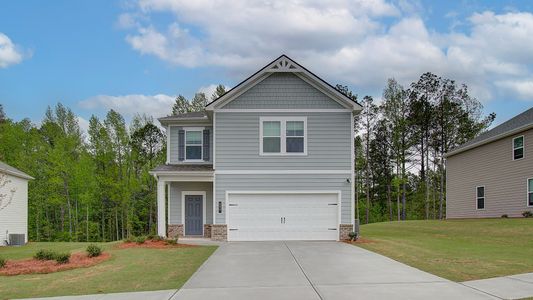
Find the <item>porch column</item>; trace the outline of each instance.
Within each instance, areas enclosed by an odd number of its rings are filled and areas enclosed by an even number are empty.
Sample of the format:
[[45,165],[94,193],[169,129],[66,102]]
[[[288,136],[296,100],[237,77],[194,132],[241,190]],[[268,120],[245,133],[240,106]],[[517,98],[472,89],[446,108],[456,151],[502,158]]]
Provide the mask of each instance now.
[[166,237],[166,230],[165,197],[165,191],[166,181],[159,179],[158,178],[157,185],[157,224],[158,232],[157,230],[158,235],[162,237]]

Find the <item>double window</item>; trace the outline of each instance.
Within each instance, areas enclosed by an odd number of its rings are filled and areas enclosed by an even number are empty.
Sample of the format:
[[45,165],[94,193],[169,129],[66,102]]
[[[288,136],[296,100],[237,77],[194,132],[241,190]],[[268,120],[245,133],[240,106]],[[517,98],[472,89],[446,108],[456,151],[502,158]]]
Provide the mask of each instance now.
[[533,206],[533,178],[529,178],[527,181],[527,206]]
[[485,187],[483,186],[480,186],[476,187],[476,205],[477,209],[484,209],[485,207]]
[[515,160],[522,159],[524,156],[524,136],[521,136],[513,138],[513,160]]
[[202,149],[203,145],[202,140],[202,130],[198,130],[192,129],[191,130],[187,129],[185,132],[185,160],[202,160]]
[[307,142],[306,138],[307,134],[306,124],[307,122],[306,117],[260,117],[260,155],[307,155]]

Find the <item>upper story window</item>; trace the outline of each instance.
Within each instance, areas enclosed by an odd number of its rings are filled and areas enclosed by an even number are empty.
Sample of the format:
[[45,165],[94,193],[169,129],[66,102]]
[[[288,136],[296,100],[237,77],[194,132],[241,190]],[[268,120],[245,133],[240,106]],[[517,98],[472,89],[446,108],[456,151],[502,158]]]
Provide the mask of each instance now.
[[533,206],[533,178],[529,178],[527,181],[527,206]]
[[260,117],[260,155],[307,155],[307,140],[306,117]]
[[524,136],[520,136],[513,139],[513,160],[515,160],[520,159],[524,157]]
[[478,186],[480,187],[476,187],[476,201],[477,209],[484,209],[485,207],[485,187],[483,186]]
[[202,160],[202,130],[185,130],[185,160]]

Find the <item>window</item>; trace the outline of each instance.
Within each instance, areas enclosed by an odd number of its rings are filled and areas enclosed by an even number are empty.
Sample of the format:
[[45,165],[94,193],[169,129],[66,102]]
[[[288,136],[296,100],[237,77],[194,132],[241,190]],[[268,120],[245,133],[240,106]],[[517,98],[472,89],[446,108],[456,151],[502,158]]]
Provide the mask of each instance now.
[[306,138],[306,117],[260,117],[260,155],[307,155]]
[[513,160],[515,160],[520,159],[524,157],[524,136],[520,136],[513,139]]
[[286,126],[286,153],[304,153],[304,121],[287,121]]
[[281,130],[280,121],[264,121],[263,124],[263,153],[280,153],[281,147]]
[[185,160],[202,160],[202,130],[186,130],[185,135]]
[[528,201],[528,206],[533,206],[533,178],[529,178],[531,179],[528,179],[528,187],[527,191],[528,191],[527,197]]
[[485,188],[484,186],[476,187],[477,209],[484,209],[485,207]]

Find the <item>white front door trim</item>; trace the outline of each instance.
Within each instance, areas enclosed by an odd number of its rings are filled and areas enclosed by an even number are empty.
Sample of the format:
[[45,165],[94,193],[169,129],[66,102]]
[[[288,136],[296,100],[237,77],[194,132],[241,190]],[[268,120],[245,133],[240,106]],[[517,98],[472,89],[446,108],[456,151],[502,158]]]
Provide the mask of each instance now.
[[[186,231],[185,212],[185,197],[188,195],[201,195],[202,197],[202,208],[203,212],[202,218],[203,218],[202,222],[204,226],[206,223],[206,192],[204,191],[182,191],[181,194],[181,221],[183,225],[183,234],[185,235]],[[202,227],[202,233],[204,229]]]

